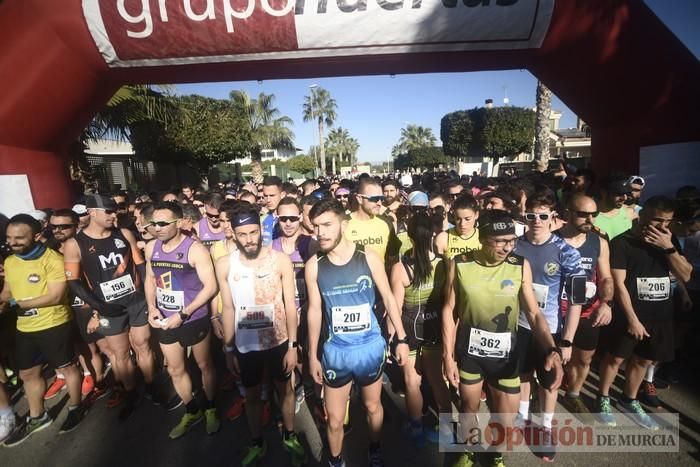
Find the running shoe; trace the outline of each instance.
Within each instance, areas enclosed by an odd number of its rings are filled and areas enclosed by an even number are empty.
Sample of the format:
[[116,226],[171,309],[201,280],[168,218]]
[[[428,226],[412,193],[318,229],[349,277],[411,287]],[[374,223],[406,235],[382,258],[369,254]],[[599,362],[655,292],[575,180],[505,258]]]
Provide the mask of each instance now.
[[243,458],[241,462],[241,466],[244,467],[255,465],[259,461],[265,456],[267,449],[267,444],[264,440],[261,446],[257,446],[255,445],[247,447]]
[[8,447],[12,447],[20,444],[34,434],[46,428],[51,425],[53,421],[46,411],[40,418],[33,418],[28,416],[25,422],[17,428],[15,430],[12,434],[5,439],[4,445]]
[[4,416],[0,416],[0,444],[6,439],[10,436],[15,429],[16,425],[16,418],[14,412],[10,412],[10,413]]
[[307,462],[307,455],[303,446],[300,442],[295,432],[288,438],[283,440],[283,446],[286,451],[290,454],[291,458],[291,462],[294,467],[299,467],[303,465]]
[[226,413],[226,417],[231,421],[238,419],[243,413],[245,406],[245,398],[240,397],[236,397],[233,403]]
[[543,427],[540,432],[541,436],[540,441],[540,455],[542,459],[546,462],[554,462],[556,454],[556,448],[554,443],[551,429]]
[[73,409],[69,409],[67,416],[59,431],[59,434],[67,433],[74,430],[80,423],[84,419],[87,412],[86,407],[82,404]]
[[414,426],[409,423],[404,426],[404,436],[410,440],[410,441],[416,448],[421,449],[425,446],[426,437],[422,425],[418,426]]
[[110,394],[112,389],[108,386],[104,380],[101,382],[96,383],[92,393],[92,397],[94,400],[98,400]]
[[84,375],[84,377],[82,381],[81,392],[82,396],[84,397],[91,393],[92,392],[95,386],[95,382],[92,376],[93,375],[87,374],[89,375]]
[[474,453],[470,452],[464,452],[466,453],[461,453],[454,463],[453,462],[452,467],[471,467],[475,465],[475,457]]
[[115,386],[109,398],[106,403],[106,408],[114,408],[120,405],[124,400],[126,393],[121,386]]
[[65,379],[61,378],[57,376],[52,383],[48,388],[44,396],[44,400],[49,400],[56,396],[66,385]]
[[183,436],[195,425],[202,421],[204,417],[201,410],[199,410],[195,413],[185,413],[178,424],[173,428],[169,434],[169,438],[174,440],[179,438]]
[[373,451],[369,451],[368,456],[368,466],[371,467],[384,467],[384,463],[381,454],[381,449],[377,449]]
[[628,403],[618,399],[617,404],[620,410],[623,412],[629,413],[634,421],[641,426],[655,431],[659,429],[658,423],[646,413],[637,400],[633,400]]
[[183,405],[183,402],[181,398],[176,394],[175,394],[165,403],[165,408],[167,412],[173,411]]
[[586,424],[593,424],[595,420],[594,419],[589,410],[580,396],[574,396],[566,395],[561,399],[561,403],[571,414],[576,414],[581,421]]
[[614,427],[617,425],[613,414],[609,396],[599,396],[598,400],[598,404],[599,416],[602,423],[606,426],[610,427]]
[[531,425],[531,420],[529,419],[525,419],[521,413],[517,413],[513,424],[514,427],[519,429],[523,429],[527,426]]
[[661,408],[661,402],[657,395],[656,387],[654,383],[650,383],[646,381],[643,381],[638,394],[637,399],[642,403],[649,407],[654,408]]
[[207,434],[211,435],[219,431],[220,427],[220,422],[215,408],[206,409],[204,413],[206,430]]

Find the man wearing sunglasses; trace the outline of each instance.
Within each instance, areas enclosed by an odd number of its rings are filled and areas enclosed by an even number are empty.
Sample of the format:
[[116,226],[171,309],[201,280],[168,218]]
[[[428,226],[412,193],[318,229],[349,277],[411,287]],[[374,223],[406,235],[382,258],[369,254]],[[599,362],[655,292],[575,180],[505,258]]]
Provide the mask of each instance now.
[[135,232],[136,230],[134,223],[134,217],[129,214],[128,209],[128,198],[126,194],[121,192],[112,195],[112,198],[115,202],[117,206],[117,215],[116,228],[126,228],[131,230]]
[[[568,200],[566,215],[566,225],[557,232],[568,244],[577,249],[581,257],[581,264],[586,273],[585,302],[582,307],[579,321],[573,341],[572,357],[567,367],[567,391],[561,402],[571,413],[578,413],[580,418],[588,424],[592,424],[594,419],[580,396],[580,392],[588,375],[591,362],[599,341],[600,328],[609,324],[612,317],[611,308],[614,290],[614,286],[610,268],[610,257],[608,241],[593,224],[598,214],[596,202],[591,198],[582,193],[576,193]],[[569,302],[564,293],[561,299],[562,317],[566,316]]]
[[[585,277],[579,252],[560,237],[551,233],[551,224],[556,213],[552,210],[556,204],[554,192],[543,192],[527,198],[525,219],[529,228],[525,235],[519,237],[516,245],[515,252],[529,261],[532,272],[532,284],[539,307],[547,322],[552,337],[562,351],[562,361],[565,365],[571,359],[572,343],[578,324],[581,308],[580,304],[573,304],[572,286],[574,276]],[[528,423],[530,415],[529,408],[531,383],[535,370],[540,384],[539,399],[542,416],[542,450],[539,454],[547,461],[552,461],[557,453],[552,436],[552,422],[557,400],[557,389],[552,389],[553,373],[543,366],[545,349],[534,340],[530,324],[525,314],[521,311],[517,339],[517,349],[520,356],[520,368],[521,386],[518,424]],[[566,293],[569,302],[566,319],[562,318],[560,298],[563,289]]]
[[351,213],[347,228],[344,233],[345,237],[349,240],[367,247],[377,252],[384,263],[389,268],[397,259],[401,243],[396,235],[391,221],[384,217],[378,216],[384,199],[380,184],[373,178],[365,178],[359,183],[357,197],[358,209]]
[[[556,391],[562,379],[561,351],[557,347],[533,291],[533,273],[528,260],[512,252],[516,242],[515,225],[510,214],[499,210],[489,210],[484,213],[478,230],[481,248],[460,254],[448,263],[446,297],[442,312],[443,357],[445,373],[450,383],[459,390],[461,405],[459,409],[464,428],[475,426],[484,382],[488,385],[491,396],[492,421],[498,423],[505,429],[512,426],[513,419],[503,414],[513,414],[518,408],[520,381],[518,370],[518,309],[533,330],[533,338],[543,350],[539,355],[540,365],[552,374],[547,384],[550,390]],[[474,454],[466,451],[454,465],[474,465]],[[491,465],[503,465],[502,455],[496,453]],[[468,428],[459,433],[461,440],[467,439]]]
[[349,205],[349,201],[351,194],[349,189],[345,187],[341,187],[336,190],[334,194],[334,198],[340,202],[347,211]]
[[114,391],[107,405],[113,407],[125,402],[120,414],[120,419],[127,419],[134,410],[139,398],[136,389],[135,370],[130,355],[131,346],[135,351],[138,365],[146,383],[148,393],[155,402],[158,396],[153,385],[154,369],[154,356],[149,344],[150,334],[145,297],[142,291],[142,281],[145,274],[145,263],[135,237],[128,229],[116,229],[114,225],[116,220],[117,205],[112,199],[101,195],[92,195],[85,203],[91,218],[90,224],[73,238],[65,241],[64,252],[66,274],[71,291],[93,309],[93,315],[88,324],[88,334],[98,330],[106,339],[111,350],[112,366],[116,380],[121,383],[125,391]]
[[600,191],[601,196],[598,205],[600,213],[595,220],[594,225],[607,234],[610,241],[628,230],[632,227],[633,214],[625,205],[625,201],[631,193],[631,188],[625,179],[615,176],[609,176],[603,182]]
[[[176,439],[186,434],[192,426],[204,419],[207,435],[219,431],[220,424],[214,404],[216,385],[216,376],[211,354],[211,332],[208,304],[218,290],[214,270],[208,251],[204,246],[182,233],[183,211],[177,203],[158,203],[154,207],[151,223],[156,240],[147,244],[146,249],[147,270],[144,287],[148,308],[148,322],[154,330],[164,356],[168,363],[168,371],[179,396],[185,405],[185,414],[169,434],[170,439]],[[187,350],[190,346],[201,373],[203,391],[206,397],[205,406],[201,407],[192,395],[192,381],[186,369]]]
[[209,250],[215,242],[226,239],[224,229],[220,222],[220,211],[221,205],[224,201],[224,197],[217,193],[211,193],[204,199],[204,216],[194,227],[197,236],[204,246]]

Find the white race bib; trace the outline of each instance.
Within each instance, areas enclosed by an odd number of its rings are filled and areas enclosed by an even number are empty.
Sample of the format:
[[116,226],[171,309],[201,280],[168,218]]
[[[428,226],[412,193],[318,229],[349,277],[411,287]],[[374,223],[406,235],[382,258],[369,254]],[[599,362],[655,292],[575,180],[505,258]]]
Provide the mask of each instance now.
[[99,284],[106,302],[114,301],[129,295],[135,292],[135,287],[131,276],[128,274],[119,278],[105,282]]
[[479,357],[502,358],[508,358],[511,346],[511,333],[507,332],[495,333],[475,328],[471,328],[468,349],[469,354]]
[[669,277],[658,277],[654,278],[636,278],[637,283],[638,299],[642,301],[663,301],[669,299],[670,295],[671,285]]
[[238,329],[241,330],[255,331],[263,329],[272,328],[274,323],[274,304],[266,304],[264,305],[258,305],[240,306],[238,309]]
[[534,283],[532,284],[536,300],[540,309],[540,311],[544,312],[546,307],[549,290],[549,287],[544,285]]
[[348,334],[359,333],[367,331],[371,328],[371,310],[369,304],[365,303],[360,305],[336,307],[332,307],[332,325],[333,333],[338,334]]
[[184,310],[184,291],[174,291],[160,288],[156,288],[157,307],[162,310],[173,313],[178,313]]

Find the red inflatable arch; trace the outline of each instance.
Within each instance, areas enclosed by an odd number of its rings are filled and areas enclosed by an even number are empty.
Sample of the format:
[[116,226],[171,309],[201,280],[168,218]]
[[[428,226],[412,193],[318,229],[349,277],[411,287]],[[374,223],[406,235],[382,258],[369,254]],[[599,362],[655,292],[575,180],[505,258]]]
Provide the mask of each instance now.
[[100,107],[123,83],[168,83],[379,74],[492,70],[526,68],[545,83],[592,127],[593,168],[637,171],[640,146],[700,140],[700,63],[640,0],[34,0],[4,0],[0,2],[0,170],[2,174],[27,174],[36,206],[67,206],[72,200],[65,159],[66,148]]

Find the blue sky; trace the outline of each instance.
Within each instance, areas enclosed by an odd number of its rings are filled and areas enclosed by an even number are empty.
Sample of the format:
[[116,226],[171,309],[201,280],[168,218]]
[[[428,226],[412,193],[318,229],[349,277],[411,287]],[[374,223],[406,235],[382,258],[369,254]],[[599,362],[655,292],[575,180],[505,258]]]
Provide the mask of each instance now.
[[[279,111],[293,119],[297,147],[307,151],[310,145],[318,142],[316,126],[302,120],[302,104],[311,84],[316,84],[328,90],[336,100],[338,118],[335,125],[347,129],[360,143],[358,161],[386,161],[394,144],[399,140],[401,128],[410,123],[430,127],[439,141],[440,118],[448,112],[483,105],[485,99],[492,98],[496,105],[501,105],[506,91],[511,105],[533,107],[535,100],[536,79],[527,70],[510,70],[510,71],[408,75],[324,78],[291,80],[266,80],[261,83],[254,81],[176,85],[177,92],[184,94],[199,94],[217,98],[227,98],[230,90],[241,89],[253,97],[262,92],[275,94]],[[696,24],[700,16],[700,0],[644,0],[647,4],[686,45],[696,56],[700,58],[700,35]],[[563,112],[561,127],[575,127],[576,117],[555,95],[552,108]]]

